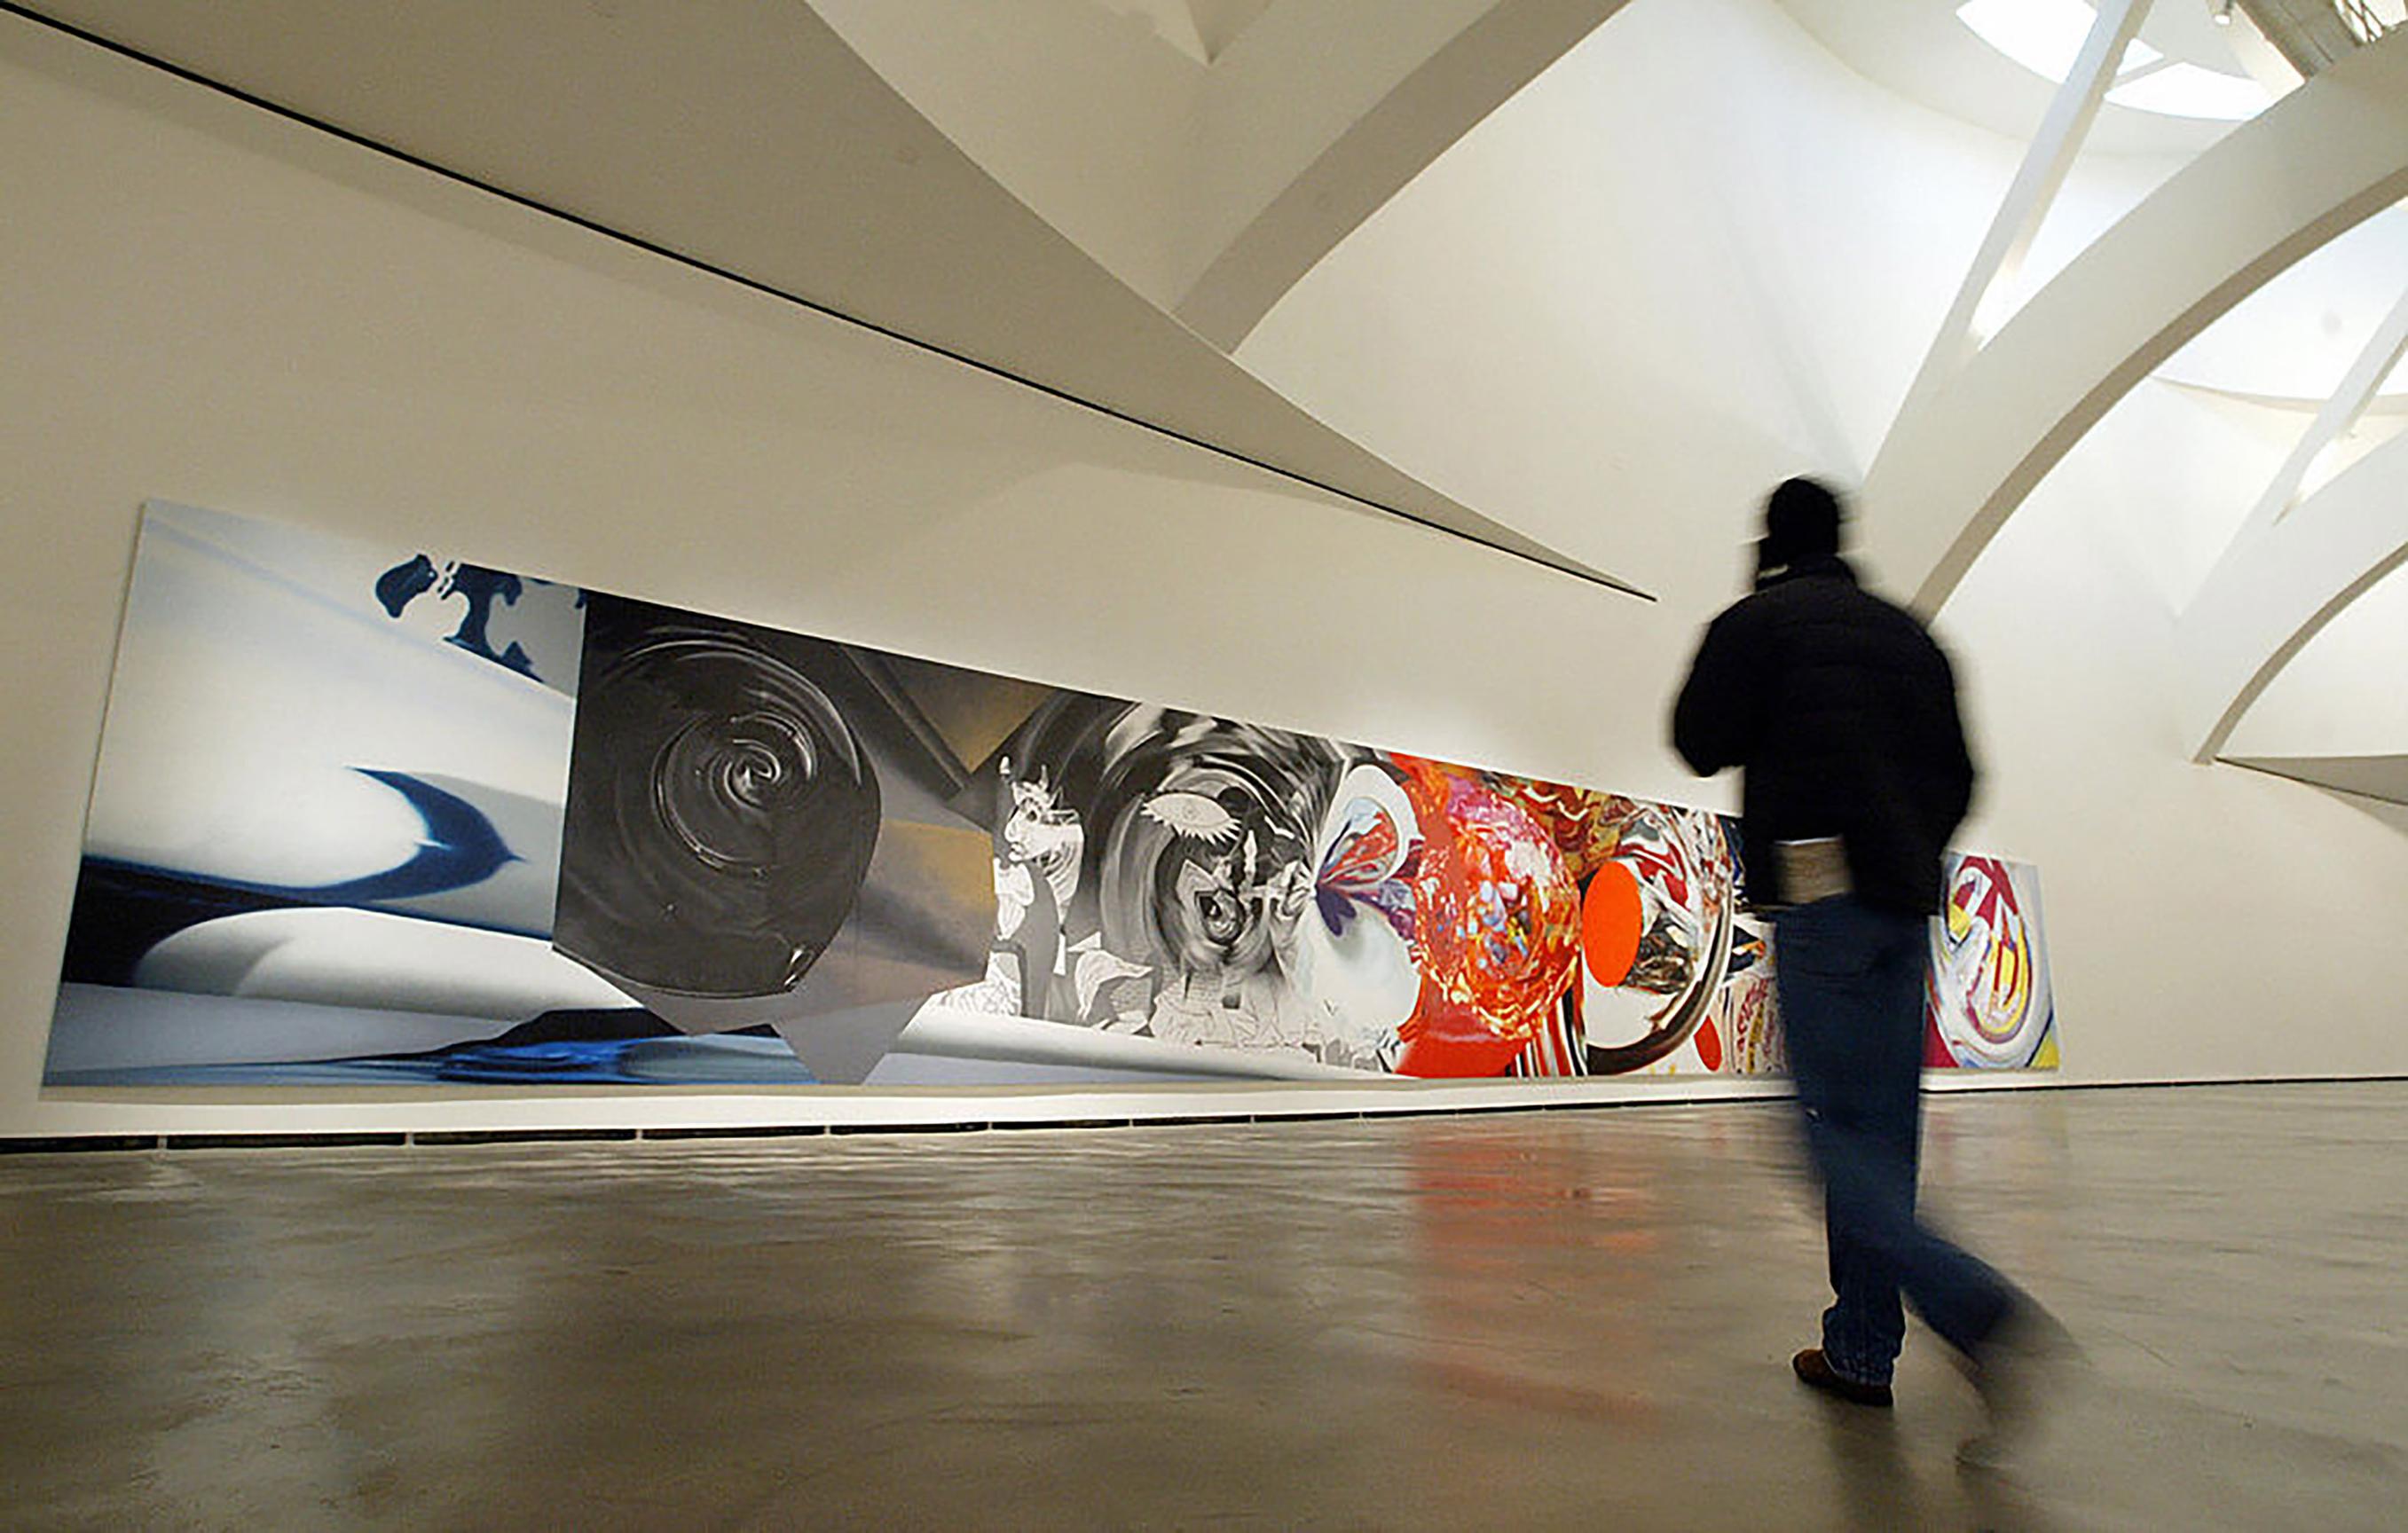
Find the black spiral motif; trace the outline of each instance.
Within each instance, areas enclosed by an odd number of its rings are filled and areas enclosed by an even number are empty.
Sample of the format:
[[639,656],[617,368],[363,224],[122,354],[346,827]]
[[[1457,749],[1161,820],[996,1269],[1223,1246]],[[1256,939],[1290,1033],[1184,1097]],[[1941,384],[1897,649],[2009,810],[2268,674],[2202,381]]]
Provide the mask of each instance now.
[[662,821],[693,858],[722,872],[766,869],[776,861],[779,816],[807,794],[821,766],[809,731],[793,715],[767,709],[727,718],[703,717],[688,721],[662,749],[652,781],[654,807]]
[[810,659],[781,641],[778,652],[738,629],[700,629],[688,623],[627,623],[618,611],[590,612],[584,671],[580,681],[554,945],[611,978],[677,994],[718,998],[774,995],[794,987],[851,915],[877,841],[881,796],[869,759],[828,692],[801,668]]

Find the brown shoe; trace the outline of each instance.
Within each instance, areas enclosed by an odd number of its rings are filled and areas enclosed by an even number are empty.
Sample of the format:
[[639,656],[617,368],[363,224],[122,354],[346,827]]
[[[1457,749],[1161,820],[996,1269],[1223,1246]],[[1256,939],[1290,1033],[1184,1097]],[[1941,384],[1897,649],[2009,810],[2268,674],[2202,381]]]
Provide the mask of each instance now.
[[1796,1354],[1792,1360],[1793,1370],[1801,1382],[1811,1387],[1853,1404],[1883,1409],[1893,1407],[1893,1394],[1889,1385],[1862,1383],[1842,1375],[1831,1367],[1821,1349],[1810,1347]]

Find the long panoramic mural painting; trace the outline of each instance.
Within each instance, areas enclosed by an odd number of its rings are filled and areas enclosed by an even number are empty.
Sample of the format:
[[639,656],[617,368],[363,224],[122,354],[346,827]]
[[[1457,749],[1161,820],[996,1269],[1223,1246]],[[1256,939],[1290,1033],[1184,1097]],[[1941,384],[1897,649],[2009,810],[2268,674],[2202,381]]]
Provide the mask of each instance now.
[[[146,509],[92,804],[45,1079],[53,1085],[1044,1083],[1194,1079],[1550,1078],[1633,1073],[1771,1074],[1782,1067],[1768,931],[1741,906],[1735,825],[1715,814],[1148,704],[1071,691],[550,583],[408,547],[376,548],[319,533],[158,503]],[[1992,856],[1952,857],[1946,914],[1935,922],[1926,1060],[1934,1067],[2030,1067],[2055,1064],[2055,1019],[2033,869]]]

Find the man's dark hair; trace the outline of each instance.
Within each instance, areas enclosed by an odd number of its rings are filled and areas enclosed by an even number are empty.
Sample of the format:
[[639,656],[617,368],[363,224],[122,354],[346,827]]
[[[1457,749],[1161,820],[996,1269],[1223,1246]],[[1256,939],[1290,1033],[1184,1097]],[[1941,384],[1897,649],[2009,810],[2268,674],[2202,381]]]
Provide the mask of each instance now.
[[1841,507],[1835,493],[1818,480],[1803,477],[1785,480],[1772,491],[1766,504],[1766,535],[1762,545],[1760,564],[1768,568],[1787,566],[1808,557],[1836,554],[1840,547]]

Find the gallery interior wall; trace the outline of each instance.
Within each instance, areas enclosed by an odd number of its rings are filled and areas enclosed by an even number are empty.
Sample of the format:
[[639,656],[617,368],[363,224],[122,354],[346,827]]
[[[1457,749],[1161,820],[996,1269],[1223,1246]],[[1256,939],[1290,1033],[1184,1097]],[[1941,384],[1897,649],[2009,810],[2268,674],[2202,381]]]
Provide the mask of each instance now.
[[[137,508],[149,496],[450,551],[484,564],[1010,674],[1536,772],[1557,761],[1597,782],[1652,752],[1659,678],[1573,671],[1521,650],[1516,631],[1581,655],[1629,652],[1659,616],[1642,603],[1405,523],[517,208],[15,20],[0,20],[1,324],[9,339],[0,457],[12,538],[35,555],[8,563],[0,642],[12,728],[0,765],[9,802],[0,909],[13,936],[0,963],[0,1135],[269,1126],[288,1129],[1110,1114],[1111,1093],[1059,1100],[651,1094],[165,1095],[130,1101],[38,1089],[44,1041]],[[1511,1087],[1419,1089],[1421,1103],[1477,1100]],[[1245,1092],[1217,1092],[1215,1110],[1249,1110]],[[1648,1082],[1566,1089],[1643,1093]]]
[[[1618,662],[1672,681],[1698,618],[1729,591],[1763,487],[1801,468],[1860,480],[2020,152],[2016,144],[1905,102],[1839,64],[1770,0],[1633,6],[1516,98],[1368,222],[1276,308],[1239,355],[1294,397],[1448,494],[1541,508],[1535,530],[1666,592],[1667,620]],[[1961,840],[2040,866],[2070,1082],[2397,1072],[2408,1068],[2408,1036],[2397,1024],[2408,955],[2395,930],[2408,899],[2408,809],[2186,758],[2178,712],[2173,620],[2305,422],[2303,413],[2236,430],[2229,404],[2153,379],[2118,407],[2038,490],[1938,615],[1936,629],[1956,656],[1986,780]],[[2402,215],[2397,208],[2315,259],[2301,279],[2229,316],[2166,370],[2227,385],[2325,390],[2398,295]],[[2386,665],[2313,664],[2284,681],[2283,712],[2365,749],[2399,720],[2400,603],[2380,590],[2321,647]],[[2086,155],[2041,240],[2059,262],[2166,177],[2170,164]],[[1634,757],[1625,775],[1637,792],[1679,792],[1676,765]],[[1864,564],[1881,573],[1881,530],[1862,528]],[[1386,365],[1345,365],[1376,346]]]
[[[1937,311],[2013,164],[2012,145],[1899,104],[1835,64],[1769,7],[1720,0],[1694,8],[1641,5],[1570,64],[1633,73],[1624,98],[1573,97],[1577,68],[1552,73],[1359,233],[1268,322],[1244,359],[1379,451],[1663,592],[1651,607],[1421,530],[484,197],[11,19],[0,19],[0,494],[16,558],[0,566],[1,791],[11,809],[0,844],[0,1135],[233,1127],[469,1126],[1064,1114],[1039,1101],[604,1094],[100,1098],[38,1091],[43,1047],[137,505],[150,495],[340,531],[444,545],[479,561],[939,659],[1642,794],[1727,806],[1725,789],[1687,780],[1661,744],[1663,711],[1698,623],[1733,590],[1754,496],[1787,471],[1857,472],[1916,359],[1918,310]],[[2172,613],[2132,517],[2147,458],[2186,448],[2181,414],[2136,404],[2112,416],[1999,540],[1942,615],[1992,777],[1967,841],[2040,863],[2071,1082],[2408,1070],[2393,998],[2407,988],[2408,830],[2393,813],[2297,784],[2183,762],[2161,681]],[[1584,365],[1539,370],[1467,277],[1544,258],[1578,270]],[[1786,123],[1819,122],[1779,166],[1737,173],[1752,144],[1712,115],[1747,87]],[[2076,189],[2094,220],[2163,171],[2108,166]],[[1553,116],[1570,163],[1514,153],[1513,125]],[[1864,230],[1932,183],[1961,187],[1877,243]],[[1378,367],[1341,367],[1376,332],[1405,350]],[[1427,1103],[1494,1098],[1497,1087],[1419,1088]],[[1626,1096],[1669,1089],[1641,1081],[1567,1089]],[[1490,243],[1469,252],[1437,236],[1484,227]],[[1572,434],[1582,452],[1527,451]]]

